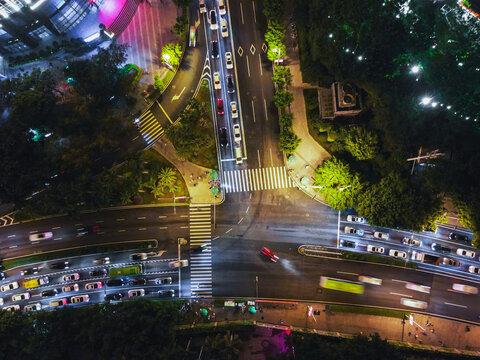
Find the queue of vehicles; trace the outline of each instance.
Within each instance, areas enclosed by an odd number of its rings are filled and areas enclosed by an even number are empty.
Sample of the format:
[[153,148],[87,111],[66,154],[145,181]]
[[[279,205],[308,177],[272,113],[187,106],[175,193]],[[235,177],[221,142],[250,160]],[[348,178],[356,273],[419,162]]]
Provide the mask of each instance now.
[[[90,301],[90,295],[86,294],[76,295],[70,295],[82,290],[89,291],[100,289],[104,287],[115,288],[126,286],[145,286],[150,282],[155,285],[172,285],[172,277],[167,276],[150,279],[143,277],[144,269],[143,263],[129,266],[119,267],[113,267],[109,269],[93,269],[87,273],[89,277],[102,277],[97,281],[89,282],[83,285],[78,284],[83,276],[78,272],[62,275],[57,279],[62,283],[68,283],[59,288],[45,289],[34,295],[30,294],[32,290],[44,285],[52,285],[49,276],[42,276],[21,281],[11,281],[0,286],[0,294],[9,291],[23,288],[28,291],[11,295],[11,302],[17,302],[29,300],[34,296],[38,296],[42,299],[53,297],[63,294],[69,295],[58,299],[52,299],[47,306],[53,308],[73,304],[85,303]],[[136,288],[130,290],[125,294],[129,298],[139,297],[149,294],[159,297],[175,297],[174,289],[151,291]],[[67,261],[49,263],[48,269],[68,270],[71,264]],[[114,294],[105,294],[104,301],[118,301],[124,297],[124,293],[118,292]],[[43,268],[25,268],[20,272],[21,276],[37,275]],[[130,260],[147,260],[149,256],[157,253],[136,253],[130,255]],[[39,302],[32,304],[25,305],[23,309],[26,312],[41,310],[43,305]],[[169,262],[170,268],[188,266],[188,260]],[[110,259],[106,257],[93,260],[93,264],[110,264]],[[13,304],[2,308],[7,311],[15,311],[20,310],[20,304]],[[4,298],[0,297],[0,305],[4,305]],[[4,273],[2,279],[6,279]]]

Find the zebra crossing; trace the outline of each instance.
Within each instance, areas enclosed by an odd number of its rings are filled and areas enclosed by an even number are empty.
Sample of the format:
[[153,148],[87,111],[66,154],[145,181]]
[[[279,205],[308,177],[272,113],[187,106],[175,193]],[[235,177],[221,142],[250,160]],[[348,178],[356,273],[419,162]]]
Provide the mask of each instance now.
[[156,142],[160,137],[164,135],[165,131],[160,124],[151,111],[148,110],[140,116],[136,122],[139,131],[146,142],[150,145]]
[[190,205],[190,247],[193,248],[204,245],[206,246],[206,250],[199,252],[190,252],[190,274],[191,278],[190,283],[191,293],[191,297],[212,297],[212,267],[211,244],[211,205],[200,206]]
[[223,179],[225,191],[228,193],[234,192],[251,191],[265,190],[287,188],[293,187],[295,186],[290,177],[288,176],[286,168],[283,166],[278,167],[257,168],[228,171],[223,171]]

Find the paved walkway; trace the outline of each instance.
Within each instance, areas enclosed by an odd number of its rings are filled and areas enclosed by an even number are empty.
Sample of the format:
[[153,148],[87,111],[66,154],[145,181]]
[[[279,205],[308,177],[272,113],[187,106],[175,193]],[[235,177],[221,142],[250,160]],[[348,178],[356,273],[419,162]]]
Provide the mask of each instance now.
[[174,146],[172,144],[166,137],[164,137],[154,144],[152,148],[157,151],[176,167],[183,177],[189,191],[191,204],[212,204],[216,201],[217,205],[223,201],[223,197],[222,193],[218,193],[216,200],[212,194],[211,194],[209,181],[211,181],[209,174],[212,170],[195,164],[185,160],[181,160],[177,157]]
[[311,84],[303,83],[300,68],[300,64],[298,51],[298,47],[287,46],[287,54],[286,59],[292,75],[292,83],[288,90],[293,93],[293,101],[290,106],[290,110],[294,115],[293,126],[293,130],[298,137],[301,138],[301,142],[294,156],[296,161],[285,161],[287,169],[296,185],[309,196],[318,200],[322,199],[317,193],[314,188],[312,188],[315,176],[315,170],[326,159],[331,155],[309,134],[303,91],[304,88],[311,88]]
[[[247,311],[243,312],[240,307],[231,308],[223,307],[213,307],[213,301],[201,301],[193,305],[196,312],[202,307],[209,309],[209,315],[215,313],[214,319],[210,318],[210,322],[215,321],[249,320],[281,328],[301,330],[308,329],[335,336],[349,336],[361,333],[368,334],[378,333],[381,338],[401,342],[403,333],[403,341],[412,346],[423,346],[429,348],[451,348],[454,353],[464,349],[467,353],[475,352],[476,357],[480,355],[480,326],[471,325],[461,322],[417,314],[413,314],[413,326],[406,320],[403,327],[401,319],[368,315],[325,311],[325,305],[303,303],[289,304],[265,303],[257,303],[257,314],[252,314]],[[314,311],[320,311],[319,315],[308,316],[308,306],[312,306]],[[197,317],[197,322],[209,322],[204,318]],[[252,348],[251,351],[262,350]]]

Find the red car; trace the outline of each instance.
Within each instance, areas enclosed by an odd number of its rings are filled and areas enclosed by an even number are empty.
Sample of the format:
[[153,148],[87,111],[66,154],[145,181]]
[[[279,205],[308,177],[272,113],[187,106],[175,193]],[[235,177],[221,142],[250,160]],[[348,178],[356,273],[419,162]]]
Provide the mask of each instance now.
[[279,260],[279,257],[276,255],[271,251],[268,248],[264,247],[261,249],[261,253],[270,259],[271,261],[276,262]]
[[224,109],[223,100],[221,99],[217,99],[217,107],[218,113],[219,115],[223,115],[224,113]]

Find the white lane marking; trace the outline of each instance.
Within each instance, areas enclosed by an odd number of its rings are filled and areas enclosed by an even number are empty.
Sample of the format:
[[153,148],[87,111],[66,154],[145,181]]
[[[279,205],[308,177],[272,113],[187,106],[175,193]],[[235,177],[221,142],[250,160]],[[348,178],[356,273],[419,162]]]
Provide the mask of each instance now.
[[[33,245],[34,244],[38,244],[39,242],[40,241],[35,241],[30,243]],[[54,240],[55,240],[55,239],[54,238]]]
[[144,216],[142,217],[137,217],[138,220],[142,220],[147,218]]
[[[181,218],[185,218],[189,216],[187,215],[180,215]],[[161,216],[160,216],[158,217],[161,218],[163,217]],[[165,217],[167,216],[163,216],[164,217]]]
[[232,228],[230,228],[230,229],[226,231],[226,234],[232,231]]
[[81,223],[77,223],[79,224],[74,224],[74,226],[78,227],[76,226],[80,226],[84,225]]
[[412,297],[411,295],[407,295],[393,292],[390,292],[391,295],[399,295],[397,296],[412,298]]
[[244,219],[244,217],[242,217],[238,222],[239,225]]
[[16,246],[18,245],[13,245],[9,247],[10,249],[18,247]]
[[142,231],[147,230],[147,228],[140,228],[137,230]]
[[268,121],[268,117],[267,106],[265,98],[263,99],[264,103],[264,106],[266,121]]
[[255,113],[254,103],[252,99],[252,107],[253,119],[254,123],[256,122],[256,118]]
[[8,238],[12,238],[16,236],[14,233],[13,235],[9,235]]
[[190,227],[188,226],[182,226],[179,228],[183,229],[187,229]]
[[52,230],[60,229],[62,227],[58,226],[56,227],[52,227]]
[[101,220],[97,220],[96,223],[102,223],[105,221]]
[[256,16],[255,7],[255,3],[256,2],[252,1],[253,10],[254,18],[255,24],[256,22]]
[[257,149],[257,153],[258,157],[259,167],[261,167],[261,161],[260,156],[259,149]]
[[394,282],[408,283],[408,281],[394,279],[390,279]]
[[260,71],[261,76],[263,76],[263,74],[262,63],[260,53],[258,55],[259,59],[259,63]]
[[62,240],[61,236],[60,238],[56,238],[52,239],[55,241],[58,240]]
[[341,274],[350,275],[357,276],[360,274],[350,272],[336,271],[337,273]]
[[250,78],[250,73],[249,64],[248,55],[246,55],[246,59],[247,67],[248,75]]
[[160,227],[158,228],[163,230],[169,228],[165,226],[166,227]]
[[243,9],[242,3],[240,1],[240,9],[241,15],[242,25],[244,25],[244,22]]
[[249,205],[246,210],[245,213],[248,213],[250,206],[251,205]]
[[116,219],[116,221],[122,221],[126,220],[123,218],[119,218],[121,219]]
[[445,305],[449,305],[463,308],[467,308],[467,306],[457,304],[446,302],[444,302]]
[[127,230],[121,229],[116,232],[124,232]]
[[[163,215],[159,215],[158,218],[165,218],[168,216]],[[179,217],[188,217],[188,215],[182,215]]]

